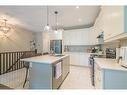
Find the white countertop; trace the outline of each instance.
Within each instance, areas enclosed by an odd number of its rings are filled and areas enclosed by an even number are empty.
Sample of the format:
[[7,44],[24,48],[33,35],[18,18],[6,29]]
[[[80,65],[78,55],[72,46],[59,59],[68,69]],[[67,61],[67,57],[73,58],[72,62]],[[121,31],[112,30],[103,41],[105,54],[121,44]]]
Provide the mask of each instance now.
[[21,61],[32,62],[36,63],[40,63],[51,64],[64,58],[70,55],[65,54],[67,55],[57,57],[49,55],[45,55],[33,57],[21,59]]
[[107,69],[116,70],[120,70],[127,71],[127,68],[122,67],[121,65],[117,63],[115,59],[99,58],[93,58],[95,59],[95,63],[99,65],[98,66],[102,69]]
[[97,55],[106,55],[104,54],[94,53],[90,53],[90,54]]

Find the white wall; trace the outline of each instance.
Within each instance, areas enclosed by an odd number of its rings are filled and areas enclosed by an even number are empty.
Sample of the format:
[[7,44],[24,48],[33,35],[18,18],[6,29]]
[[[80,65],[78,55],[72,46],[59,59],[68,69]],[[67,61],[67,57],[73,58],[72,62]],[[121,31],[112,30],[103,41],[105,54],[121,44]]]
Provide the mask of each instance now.
[[43,49],[43,33],[41,32],[37,32],[35,35],[36,48],[38,53],[42,53]]
[[49,52],[50,50],[50,37],[48,32],[43,32],[43,54],[45,52]]
[[30,50],[30,40],[31,42],[34,38],[34,33],[25,29],[18,27],[14,26],[16,27],[12,26],[14,27],[11,27],[11,31],[6,34],[6,36],[0,36],[0,52],[16,51],[26,51]]

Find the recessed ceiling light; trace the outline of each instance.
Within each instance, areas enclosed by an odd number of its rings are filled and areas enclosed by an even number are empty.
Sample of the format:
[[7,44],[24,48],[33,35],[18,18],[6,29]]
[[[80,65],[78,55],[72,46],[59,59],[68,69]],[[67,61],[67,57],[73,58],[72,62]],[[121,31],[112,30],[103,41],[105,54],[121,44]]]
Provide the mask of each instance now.
[[58,32],[58,30],[53,31],[55,32],[56,35]]
[[76,6],[77,10],[79,7],[80,6]]
[[80,18],[77,20],[80,22],[83,20]]
[[56,24],[59,25],[58,21]]

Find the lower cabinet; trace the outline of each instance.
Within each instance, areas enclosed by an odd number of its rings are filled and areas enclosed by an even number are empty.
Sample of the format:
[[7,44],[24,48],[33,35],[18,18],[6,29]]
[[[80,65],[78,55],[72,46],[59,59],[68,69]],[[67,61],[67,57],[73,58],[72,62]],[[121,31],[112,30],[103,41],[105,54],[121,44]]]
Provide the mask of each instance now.
[[84,66],[88,66],[88,59],[90,55],[90,53],[76,52],[67,52],[65,53],[70,55],[70,64],[73,65]]
[[70,71],[70,57],[65,57],[67,58],[63,58],[62,63],[62,81],[64,81],[64,80]]
[[102,76],[103,72],[100,67],[96,64],[95,65],[95,79],[94,77],[95,81],[95,87],[96,89],[100,89],[103,88],[103,74]]
[[96,62],[95,65],[95,79],[94,77],[95,81],[95,88],[98,89],[127,89],[127,71],[110,69],[106,69],[99,67],[99,66]]
[[[62,58],[59,60],[55,61],[55,63],[47,64],[48,63],[33,62],[29,63],[31,64],[29,75],[30,74],[29,82],[30,84],[30,89],[58,89],[65,79],[68,74],[70,70],[69,63],[70,63],[69,59],[70,60],[69,56],[65,56],[67,57]],[[61,67],[62,73],[58,78],[57,76],[58,72],[55,70],[59,70],[57,69],[56,68],[57,65],[59,69],[59,66],[57,64],[61,63]]]

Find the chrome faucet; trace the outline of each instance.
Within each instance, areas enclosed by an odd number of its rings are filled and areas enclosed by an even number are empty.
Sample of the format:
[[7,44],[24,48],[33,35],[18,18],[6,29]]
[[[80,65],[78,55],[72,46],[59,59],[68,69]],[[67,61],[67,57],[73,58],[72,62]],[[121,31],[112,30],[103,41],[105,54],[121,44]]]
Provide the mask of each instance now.
[[120,64],[120,60],[122,60],[122,56],[119,56],[117,60],[117,63]]
[[53,55],[55,54],[55,52],[53,48],[50,49],[50,54]]

